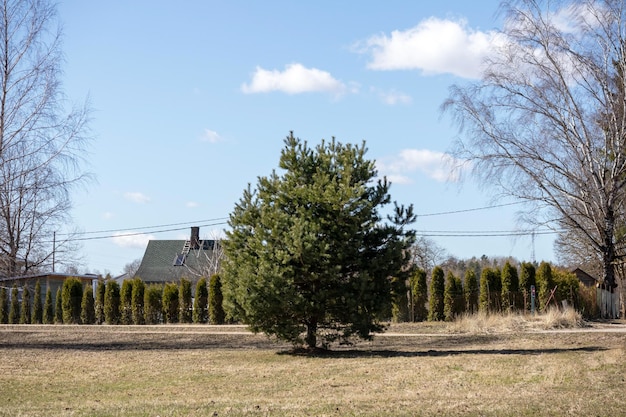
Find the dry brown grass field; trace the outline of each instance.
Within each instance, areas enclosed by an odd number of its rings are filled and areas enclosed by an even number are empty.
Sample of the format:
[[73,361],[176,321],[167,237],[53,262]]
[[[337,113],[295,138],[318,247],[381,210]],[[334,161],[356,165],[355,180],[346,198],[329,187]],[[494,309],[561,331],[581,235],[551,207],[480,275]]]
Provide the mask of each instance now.
[[529,320],[517,317],[493,319],[484,316],[464,319],[452,324],[434,323],[391,325],[387,333],[351,347],[338,347],[331,352],[300,356],[291,352],[291,346],[249,333],[241,326],[70,326],[0,325],[0,416],[335,416],[626,416],[626,322],[595,324],[563,330],[558,318]]

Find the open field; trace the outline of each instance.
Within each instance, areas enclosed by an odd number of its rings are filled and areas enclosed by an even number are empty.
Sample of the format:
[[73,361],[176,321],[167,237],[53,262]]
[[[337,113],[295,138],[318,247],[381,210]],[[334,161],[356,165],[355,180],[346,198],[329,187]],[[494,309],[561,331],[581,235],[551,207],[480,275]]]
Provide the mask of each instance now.
[[237,326],[17,326],[0,325],[0,416],[325,416],[403,416],[458,415],[481,416],[610,416],[626,414],[626,324],[622,322],[566,331],[465,331],[438,323],[391,326],[388,335],[376,337],[373,341],[315,356],[289,355],[290,346],[272,341],[261,335],[254,335]]

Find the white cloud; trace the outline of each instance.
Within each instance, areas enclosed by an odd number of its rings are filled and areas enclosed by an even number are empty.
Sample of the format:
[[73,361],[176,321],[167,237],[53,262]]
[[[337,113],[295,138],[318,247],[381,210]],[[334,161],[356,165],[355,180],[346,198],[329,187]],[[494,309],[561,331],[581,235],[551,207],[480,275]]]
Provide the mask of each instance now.
[[420,70],[425,74],[437,74],[448,73],[467,78],[479,78],[481,74],[483,61],[492,49],[492,44],[500,38],[495,32],[487,32],[475,31],[468,27],[465,20],[452,21],[431,17],[421,22],[416,26],[404,31],[393,31],[390,35],[384,34],[373,36],[360,45],[361,52],[369,53],[372,57],[367,67],[374,70]]
[[412,103],[412,97],[404,93],[397,91],[393,90],[389,91],[384,91],[374,88],[371,90],[374,91],[385,104],[390,105],[399,105],[403,104],[404,105]]
[[205,129],[204,134],[203,134],[201,139],[203,142],[216,143],[222,141],[223,139],[218,133],[214,131],[209,129]]
[[[580,3],[566,5],[548,13],[550,19],[550,23],[554,25],[556,29],[564,33],[577,35],[581,33],[581,29],[585,26],[590,27],[598,27],[609,19],[603,15],[607,12],[611,13],[602,2],[594,2],[590,3],[582,2]],[[507,21],[508,28],[515,27],[517,22]]]
[[391,175],[386,175],[387,180],[392,183],[395,184],[411,184],[412,182],[410,178],[406,176],[402,175],[390,174]]
[[186,203],[186,207],[189,208],[195,208],[199,207],[199,203],[192,201],[190,201]]
[[137,234],[129,232],[118,232],[112,239],[115,244],[121,247],[126,248],[145,248],[149,240],[155,239],[154,235],[144,234]]
[[310,92],[327,92],[340,95],[346,92],[347,88],[343,83],[337,80],[328,72],[314,68],[307,68],[297,62],[286,66],[284,71],[274,70],[266,70],[260,67],[257,67],[249,84],[242,84],[241,89],[244,93],[265,93],[274,91],[278,91],[290,94],[296,94]]
[[387,176],[390,181],[402,184],[406,184],[411,182],[407,175],[409,173],[418,171],[437,181],[442,182],[450,181],[455,182],[459,180],[462,172],[468,168],[468,163],[457,159],[448,154],[429,150],[405,149],[400,152],[397,156],[378,161],[376,163],[377,167],[382,174]]
[[149,202],[151,200],[150,197],[140,192],[127,192],[123,195],[126,199],[135,203],[142,204]]
[[114,213],[107,211],[108,212],[104,212],[102,216],[103,219],[108,220],[112,219],[114,217]]

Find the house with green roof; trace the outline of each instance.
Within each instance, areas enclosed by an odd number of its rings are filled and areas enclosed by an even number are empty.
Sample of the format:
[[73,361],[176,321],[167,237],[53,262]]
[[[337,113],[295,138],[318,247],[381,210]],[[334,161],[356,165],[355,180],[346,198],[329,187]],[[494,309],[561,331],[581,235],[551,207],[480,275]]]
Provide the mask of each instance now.
[[146,250],[135,276],[140,278],[147,284],[160,284],[170,282],[178,282],[182,277],[196,283],[203,276],[208,279],[219,270],[219,263],[222,257],[222,249],[219,240],[200,240],[199,235],[199,227],[192,227],[189,240],[149,240]]

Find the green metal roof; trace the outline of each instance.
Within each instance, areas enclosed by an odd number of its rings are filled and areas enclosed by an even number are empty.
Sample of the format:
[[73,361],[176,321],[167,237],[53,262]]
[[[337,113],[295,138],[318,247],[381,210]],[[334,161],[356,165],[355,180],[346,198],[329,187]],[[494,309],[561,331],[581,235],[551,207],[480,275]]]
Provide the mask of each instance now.
[[150,240],[141,263],[135,275],[147,283],[156,283],[177,282],[183,277],[193,282],[203,276],[208,278],[211,262],[217,254],[214,246],[220,243],[213,240],[201,240],[198,249],[190,248],[186,254],[185,246],[188,241],[184,240]]

